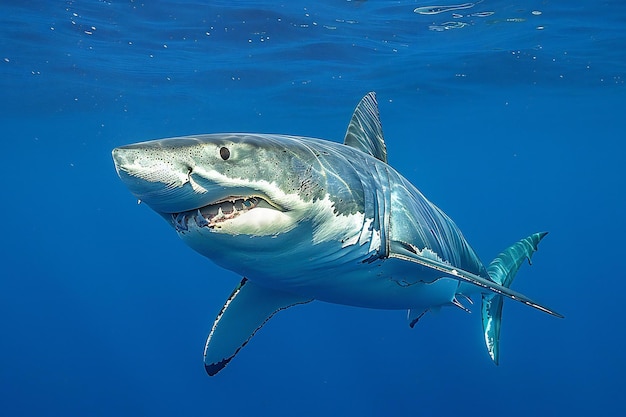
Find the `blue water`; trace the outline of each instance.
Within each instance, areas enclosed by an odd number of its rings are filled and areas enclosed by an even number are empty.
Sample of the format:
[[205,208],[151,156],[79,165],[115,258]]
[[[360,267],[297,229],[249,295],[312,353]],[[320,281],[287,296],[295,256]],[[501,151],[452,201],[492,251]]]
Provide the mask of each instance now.
[[[4,1],[0,7],[0,112],[2,125],[0,287],[0,406],[5,416],[263,416],[624,415],[623,374],[626,370],[623,297],[626,287],[623,267],[626,205],[624,161],[626,86],[626,3],[619,1],[484,1],[467,8],[427,14],[413,12],[418,7],[443,4],[406,1],[225,2],[110,1]],[[210,379],[203,369],[202,350],[213,319],[239,278],[188,249],[161,218],[135,201],[116,176],[110,154],[112,147],[138,141],[185,134],[230,131],[290,133],[341,141],[355,104],[370,89],[378,93],[390,162],[457,222],[485,263],[514,241],[536,231],[549,231],[530,267],[523,267],[513,287],[566,315],[563,321],[509,301],[505,302],[500,367],[493,366],[483,346],[478,307],[471,315],[451,308],[426,316],[411,330],[403,312],[369,310],[319,303],[294,308],[273,318],[222,373]]]

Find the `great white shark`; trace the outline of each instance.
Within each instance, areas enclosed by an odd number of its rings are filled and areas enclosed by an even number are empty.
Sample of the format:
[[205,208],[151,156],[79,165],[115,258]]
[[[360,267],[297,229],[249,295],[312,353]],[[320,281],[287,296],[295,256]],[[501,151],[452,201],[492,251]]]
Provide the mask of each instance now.
[[482,263],[455,223],[388,163],[375,93],[368,93],[357,106],[348,127],[343,144],[319,139],[287,135],[237,133],[197,135],[156,140],[119,147],[113,150],[113,158],[118,175],[134,196],[160,214],[189,246],[215,263],[244,277],[238,284],[217,315],[205,345],[204,360],[207,374],[214,375],[224,368],[248,341],[276,312],[315,300],[374,309],[405,309],[411,328],[427,311],[446,306],[455,306],[468,312],[474,296],[480,298],[484,338],[490,358],[498,364],[503,297],[509,298],[558,317],[558,313],[509,288],[523,261],[529,260],[546,233],[535,233],[517,242],[502,252],[487,266]]

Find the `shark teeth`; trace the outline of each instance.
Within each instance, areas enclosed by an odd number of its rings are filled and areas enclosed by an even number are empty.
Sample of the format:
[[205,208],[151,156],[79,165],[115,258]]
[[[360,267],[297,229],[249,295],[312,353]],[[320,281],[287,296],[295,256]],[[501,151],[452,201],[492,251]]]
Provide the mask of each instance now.
[[189,230],[189,223],[192,218],[198,228],[204,227],[213,228],[221,222],[232,219],[241,214],[258,206],[262,202],[266,201],[258,197],[232,197],[197,209],[171,214],[171,221],[177,232],[185,232]]

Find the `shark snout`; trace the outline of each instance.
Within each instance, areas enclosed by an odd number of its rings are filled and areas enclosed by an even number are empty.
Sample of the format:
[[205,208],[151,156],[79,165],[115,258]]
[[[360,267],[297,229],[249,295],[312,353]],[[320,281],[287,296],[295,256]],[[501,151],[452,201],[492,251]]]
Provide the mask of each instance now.
[[233,196],[248,196],[249,194],[242,188],[224,186],[211,176],[212,165],[205,156],[204,145],[197,138],[183,137],[138,143],[113,149],[112,156],[118,176],[135,197],[159,213],[180,213],[199,208]]
[[155,146],[149,142],[145,144],[138,144],[115,148],[112,152],[112,155],[118,174],[123,181],[129,176],[138,179],[151,183],[162,183],[169,187],[178,187],[187,182],[191,167],[190,163],[180,151],[174,152],[169,149]]
[[198,189],[191,186],[190,165],[185,159],[171,150],[152,145],[138,144],[115,148],[112,152],[112,157],[119,177],[134,196],[158,212],[163,213],[173,213],[204,205],[207,196],[198,195]]
[[126,154],[125,150],[122,148],[115,148],[112,152],[112,156],[118,176],[120,173],[120,169],[123,169]]

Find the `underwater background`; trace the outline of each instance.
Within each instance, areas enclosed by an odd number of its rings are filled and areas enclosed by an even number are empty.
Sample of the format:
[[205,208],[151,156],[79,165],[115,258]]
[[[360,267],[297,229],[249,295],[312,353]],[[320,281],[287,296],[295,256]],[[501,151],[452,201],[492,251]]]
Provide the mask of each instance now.
[[[0,270],[0,407],[2,416],[398,416],[481,415],[524,416],[579,415],[624,416],[626,411],[623,399],[626,343],[624,337],[626,166],[626,3],[622,1],[485,1],[472,3],[396,1],[30,1],[0,2],[0,117],[2,128]],[[502,329],[500,366],[493,365],[484,346],[478,304],[471,315],[452,307],[427,315],[411,330],[405,312],[368,310],[317,302],[291,309],[274,317],[220,374],[208,378],[201,363],[204,343],[215,316],[240,278],[188,249],[160,216],[135,201],[116,175],[110,153],[115,146],[162,137],[218,132],[286,133],[341,141],[355,105],[368,90],[377,92],[390,163],[456,222],[485,264],[515,241],[537,231],[550,231],[529,265],[523,266],[512,288],[566,315],[561,320],[506,299]]]

